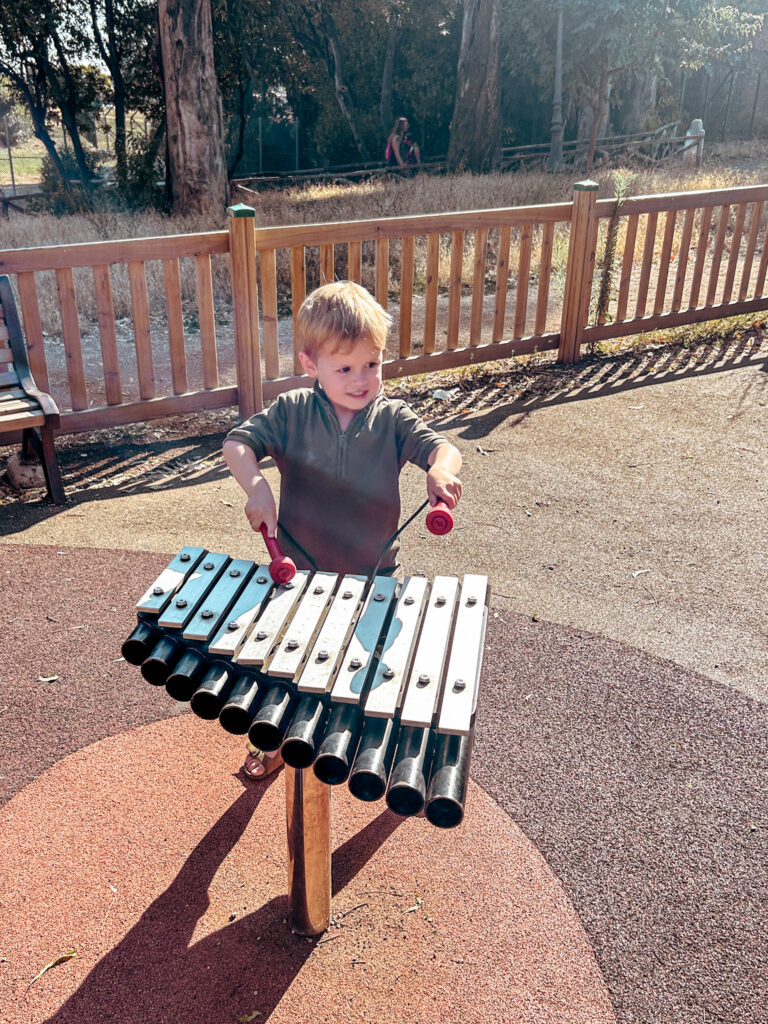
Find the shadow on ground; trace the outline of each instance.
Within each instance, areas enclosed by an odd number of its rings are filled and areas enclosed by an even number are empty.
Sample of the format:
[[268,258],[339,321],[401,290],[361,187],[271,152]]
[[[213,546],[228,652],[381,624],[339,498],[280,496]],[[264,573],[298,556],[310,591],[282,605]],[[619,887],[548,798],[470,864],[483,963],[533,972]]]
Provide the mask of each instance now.
[[[123,940],[97,964],[79,988],[46,1024],[81,1024],[85,1021],[119,1020],[123,1024],[147,1024],[152,1021],[203,1024],[222,1019],[228,1008],[259,1009],[254,1019],[267,1020],[319,941],[292,935],[283,923],[288,910],[287,895],[278,896],[251,913],[191,944],[196,924],[208,909],[208,888],[223,861],[243,834],[273,778],[256,788],[247,788],[193,850],[171,885],[153,902]],[[386,810],[333,853],[333,886],[335,895],[348,884],[403,820]]]

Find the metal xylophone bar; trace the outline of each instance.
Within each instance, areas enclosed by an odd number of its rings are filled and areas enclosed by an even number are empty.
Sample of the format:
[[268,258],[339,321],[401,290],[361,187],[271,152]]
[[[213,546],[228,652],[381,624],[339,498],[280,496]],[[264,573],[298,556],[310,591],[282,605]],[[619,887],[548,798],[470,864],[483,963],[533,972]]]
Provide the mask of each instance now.
[[[185,547],[138,603],[139,623],[122,648],[127,661],[141,665],[142,673],[153,685],[164,685],[173,698],[190,702],[194,712],[236,734],[248,734],[253,744],[268,751],[280,749],[286,763],[300,770],[313,766],[317,778],[330,786],[348,782],[351,793],[363,801],[385,797],[392,810],[407,816],[425,809],[428,819],[439,827],[452,827],[462,820],[486,617],[487,583],[484,577],[466,576],[461,590],[455,577],[437,577],[431,586],[424,577],[411,577],[400,586],[390,577],[377,577],[367,593],[363,577],[301,572],[285,585],[274,587],[264,566]],[[465,737],[451,744],[443,736]]]

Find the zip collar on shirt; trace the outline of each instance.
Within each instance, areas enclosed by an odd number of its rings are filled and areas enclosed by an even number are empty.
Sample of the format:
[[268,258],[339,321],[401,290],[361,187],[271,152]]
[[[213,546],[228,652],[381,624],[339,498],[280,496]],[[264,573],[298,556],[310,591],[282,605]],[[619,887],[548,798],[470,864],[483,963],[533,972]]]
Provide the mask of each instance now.
[[369,416],[385,399],[383,386],[372,400],[362,409],[356,412],[346,429],[342,431],[336,411],[332,403],[322,388],[318,380],[314,381],[313,392],[320,404],[330,418],[340,435],[347,435],[355,428],[361,428]]

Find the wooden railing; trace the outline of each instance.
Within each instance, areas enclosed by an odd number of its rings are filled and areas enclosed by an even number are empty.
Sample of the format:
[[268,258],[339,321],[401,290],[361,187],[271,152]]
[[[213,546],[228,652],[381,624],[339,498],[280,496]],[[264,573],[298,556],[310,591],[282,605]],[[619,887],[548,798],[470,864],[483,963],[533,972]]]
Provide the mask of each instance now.
[[738,315],[756,313],[768,308],[768,297],[765,288],[768,265],[768,227],[765,216],[768,185],[629,198],[618,207],[614,200],[598,200],[584,213],[593,236],[604,235],[614,219],[620,245],[616,255],[617,284],[603,308],[596,308],[596,297],[600,287],[602,269],[591,275],[592,315],[581,333],[580,344]]
[[[598,201],[594,182],[577,183],[572,203],[325,224],[257,228],[251,207],[231,207],[228,231],[0,252],[0,272],[11,274],[17,290],[32,371],[40,388],[52,392],[62,410],[62,432],[73,432],[237,404],[244,417],[281,392],[303,383],[292,323],[305,296],[323,281],[346,278],[361,282],[394,317],[384,370],[388,379],[557,348],[560,361],[577,361],[584,343],[767,309],[768,234],[765,227],[768,186]],[[118,280],[125,295],[123,317],[116,317],[113,287]],[[606,242],[613,232],[617,253],[608,260]]]

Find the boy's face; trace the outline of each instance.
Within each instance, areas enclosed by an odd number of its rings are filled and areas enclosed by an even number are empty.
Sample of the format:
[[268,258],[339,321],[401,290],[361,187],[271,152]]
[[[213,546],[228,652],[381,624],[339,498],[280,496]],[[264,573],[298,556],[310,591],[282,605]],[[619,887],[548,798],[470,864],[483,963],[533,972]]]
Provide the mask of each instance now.
[[317,380],[338,413],[354,413],[364,408],[375,398],[382,386],[382,351],[367,340],[359,340],[352,349],[332,352],[320,350],[314,361],[305,351],[298,354],[306,373]]

